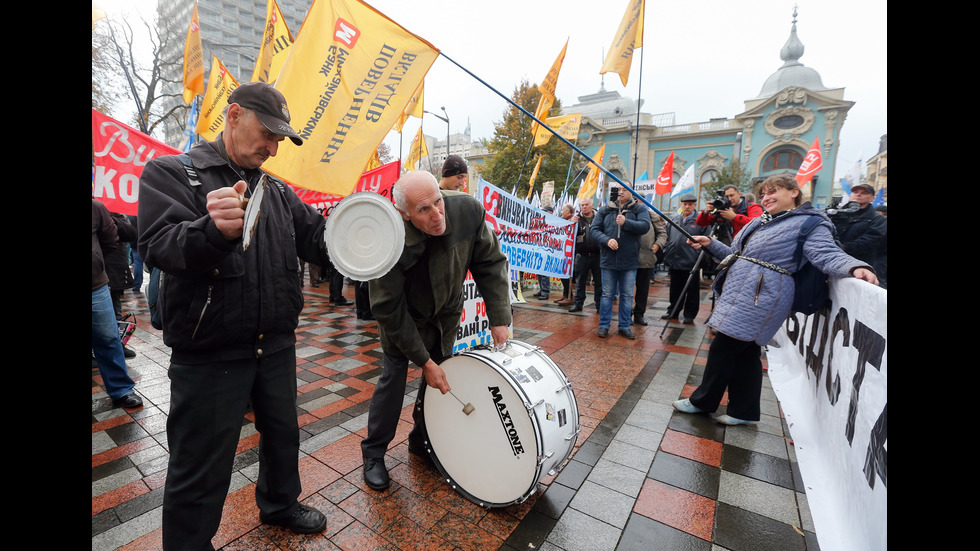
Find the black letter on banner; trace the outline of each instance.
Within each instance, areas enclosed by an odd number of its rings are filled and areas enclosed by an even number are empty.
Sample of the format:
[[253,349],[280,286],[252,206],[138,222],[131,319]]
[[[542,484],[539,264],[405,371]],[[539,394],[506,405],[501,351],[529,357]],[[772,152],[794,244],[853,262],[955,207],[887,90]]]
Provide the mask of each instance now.
[[831,348],[828,360],[828,367],[826,381],[826,389],[829,399],[830,405],[836,405],[839,398],[841,384],[839,373],[835,374],[831,368],[833,365],[833,343],[838,332],[843,332],[842,346],[849,346],[850,338],[850,330],[849,321],[846,309],[842,307],[835,318],[832,330],[828,340],[831,344]]
[[[811,334],[809,341],[809,345],[804,356],[805,362],[808,369],[814,373],[814,379],[818,381],[824,366],[824,353],[826,349],[828,341],[828,335],[830,322],[829,315],[829,304],[828,308],[822,309],[812,314]],[[820,325],[822,320],[823,324],[822,330],[818,332],[817,330]],[[821,337],[819,342],[817,341],[818,333]],[[814,354],[814,349],[818,350]]]
[[887,489],[887,450],[883,447],[887,439],[887,403],[885,406],[881,414],[872,429],[863,472],[864,472],[870,488],[873,489],[875,484],[875,475],[881,478],[883,484]]
[[796,344],[800,335],[800,331],[801,325],[797,316],[792,314],[787,317],[786,325],[787,331],[787,336],[794,345]]
[[857,320],[855,328],[855,344],[858,350],[858,356],[855,374],[852,380],[853,392],[850,400],[845,433],[849,446],[852,442],[854,433],[854,425],[858,407],[859,396],[865,373],[865,364],[869,363],[879,371],[886,342],[884,338]]

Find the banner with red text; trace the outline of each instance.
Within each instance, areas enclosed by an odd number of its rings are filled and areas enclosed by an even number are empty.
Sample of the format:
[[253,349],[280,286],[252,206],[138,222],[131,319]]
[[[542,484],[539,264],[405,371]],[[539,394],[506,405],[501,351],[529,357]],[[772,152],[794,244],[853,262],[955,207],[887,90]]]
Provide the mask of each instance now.
[[102,201],[109,211],[129,215],[137,215],[139,192],[139,178],[146,163],[155,157],[182,153],[179,149],[174,148],[93,109],[92,111],[94,162],[93,198]]
[[513,269],[562,279],[571,277],[577,223],[533,207],[520,198],[480,178],[478,184],[478,196],[486,210],[485,221],[497,236],[502,250],[507,257]]
[[806,490],[806,497],[821,549],[840,551],[887,550],[887,290],[854,278],[831,279],[831,304],[826,309],[808,316],[791,315],[767,348],[768,374],[788,426]]

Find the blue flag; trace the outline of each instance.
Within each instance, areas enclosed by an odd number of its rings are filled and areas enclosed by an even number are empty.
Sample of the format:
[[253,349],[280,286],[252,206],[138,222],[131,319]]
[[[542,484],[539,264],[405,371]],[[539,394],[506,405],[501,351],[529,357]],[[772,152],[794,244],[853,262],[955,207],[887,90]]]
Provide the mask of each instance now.
[[197,138],[196,130],[196,126],[198,114],[198,101],[195,99],[191,104],[191,108],[188,116],[188,120],[180,143],[178,146],[179,149],[185,152],[189,151],[195,143]]

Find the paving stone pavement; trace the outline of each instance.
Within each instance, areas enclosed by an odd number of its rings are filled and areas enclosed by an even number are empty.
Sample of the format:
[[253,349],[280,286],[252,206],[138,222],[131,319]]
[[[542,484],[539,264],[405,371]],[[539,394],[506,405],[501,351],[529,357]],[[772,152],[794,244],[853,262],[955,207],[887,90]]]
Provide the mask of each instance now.
[[[300,468],[303,484],[300,500],[323,511],[329,519],[323,534],[302,536],[260,523],[254,499],[258,435],[248,414],[243,419],[240,443],[220,529],[212,541],[216,549],[303,549],[589,550],[693,549],[742,551],[819,549],[789,432],[768,379],[764,378],[762,420],[755,426],[725,427],[706,416],[674,412],[670,403],[697,388],[712,337],[704,322],[710,311],[710,290],[702,284],[702,309],[693,325],[658,320],[667,307],[667,275],[659,272],[651,286],[646,326],[633,325],[635,342],[612,333],[605,340],[597,337],[598,316],[591,302],[579,314],[554,304],[562,287],[553,285],[549,301],[533,298],[534,289],[525,289],[526,303],[515,305],[514,339],[540,347],[570,380],[579,412],[580,432],[564,469],[538,480],[535,493],[522,503],[487,510],[452,490],[442,475],[408,452],[406,440],[421,370],[411,368],[400,427],[386,458],[393,482],[386,492],[373,492],[363,483],[359,443],[366,433],[367,407],[381,368],[376,322],[356,320],[352,306],[332,306],[325,287],[303,286],[306,302],[297,331],[297,413],[301,429]],[[111,407],[96,368],[92,372],[92,550],[160,550],[161,504],[169,454],[165,428],[169,407],[168,351],[160,332],[150,327],[144,294],[125,292],[124,311],[137,313],[139,325],[129,344],[138,354],[127,362],[145,406],[131,411]],[[353,302],[353,288],[347,285],[344,293]]]

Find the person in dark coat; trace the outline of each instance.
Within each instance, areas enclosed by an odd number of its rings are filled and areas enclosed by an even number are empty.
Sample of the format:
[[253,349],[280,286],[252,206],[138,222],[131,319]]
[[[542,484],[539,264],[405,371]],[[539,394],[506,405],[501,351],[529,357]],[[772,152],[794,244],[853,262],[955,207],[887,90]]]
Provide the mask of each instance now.
[[[668,266],[669,280],[669,305],[666,312],[660,318],[664,320],[670,319],[672,313],[683,311],[684,324],[693,324],[700,308],[700,274],[696,273],[688,286],[688,280],[700,254],[686,243],[687,237],[671,225],[667,230],[667,243],[665,249],[664,263]],[[696,199],[694,195],[687,194],[682,196],[680,200],[682,211],[671,219],[674,223],[684,228],[692,235],[708,235],[711,227],[697,224]]]
[[874,187],[868,184],[857,184],[852,187],[850,201],[858,205],[857,211],[845,213],[845,209],[841,209],[831,219],[837,230],[837,237],[844,251],[856,258],[874,266],[877,261],[878,251],[886,239],[886,219],[876,212],[874,208],[870,206],[875,196]]

